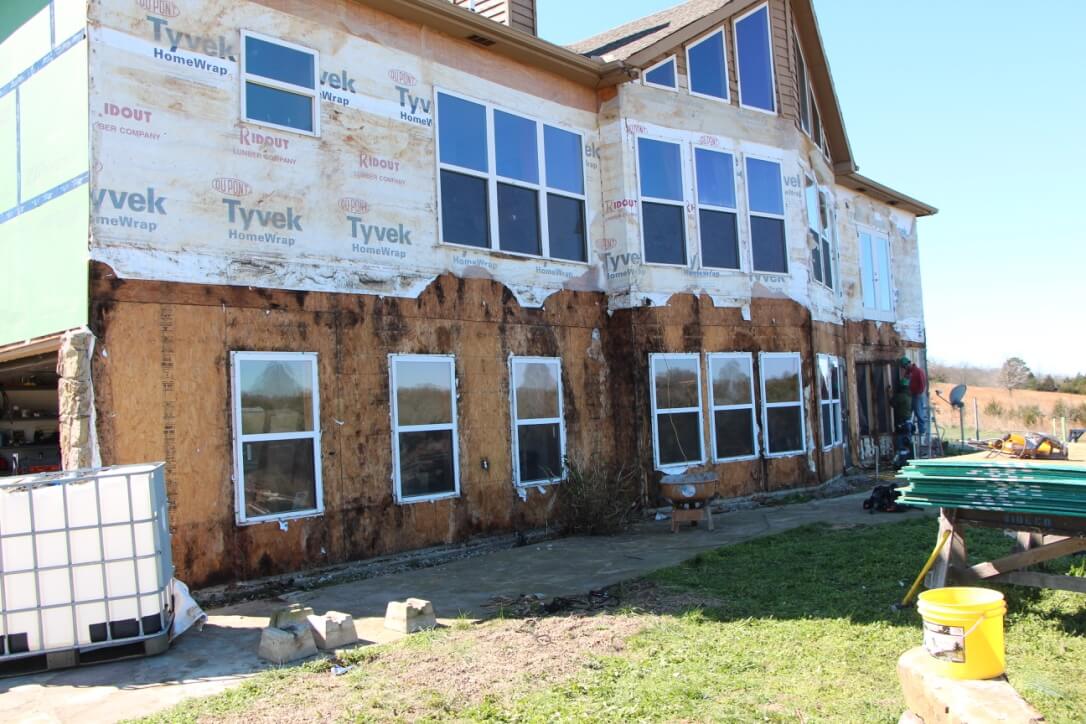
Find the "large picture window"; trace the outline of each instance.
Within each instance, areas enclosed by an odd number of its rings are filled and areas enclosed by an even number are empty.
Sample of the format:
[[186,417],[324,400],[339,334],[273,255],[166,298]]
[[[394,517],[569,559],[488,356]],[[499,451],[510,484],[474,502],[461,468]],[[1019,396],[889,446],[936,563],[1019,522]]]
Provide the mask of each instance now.
[[515,482],[519,485],[536,485],[557,482],[563,478],[565,450],[565,432],[562,411],[561,365],[559,358],[513,357],[510,361],[511,399],[513,426],[513,451]]
[[319,136],[319,103],[318,99],[319,57],[317,52],[305,47],[242,30],[243,53],[242,58],[243,88],[241,98],[243,120],[286,130]]
[[704,462],[701,402],[700,356],[696,354],[650,354],[651,397],[655,463],[657,468],[664,468]]
[[891,320],[893,316],[893,294],[890,269],[889,242],[887,237],[876,233],[861,229],[859,235],[861,270],[861,286],[865,316],[875,319]]
[[788,273],[781,163],[774,161],[747,156],[745,166],[750,228],[754,270],[762,272]]
[[231,352],[233,439],[235,461],[236,515],[239,524],[244,524],[314,515],[323,511],[317,363],[316,353]]
[[682,152],[680,144],[639,137],[638,142],[638,167],[641,202],[641,219],[645,262],[682,266],[686,264],[685,200],[683,191]]
[[526,255],[582,262],[587,261],[586,199],[583,166],[583,141],[579,134],[445,92],[437,92],[441,234],[442,242]]
[[690,94],[726,101],[729,97],[729,86],[725,47],[724,30],[720,29],[686,47],[689,84]]
[[708,355],[710,391],[710,404],[712,412],[711,424],[714,461],[721,462],[751,458],[757,455],[752,357],[750,353],[713,353]]
[[453,357],[440,355],[390,355],[390,381],[395,494],[397,502],[414,502],[458,496],[459,492],[459,477],[455,367]]
[[770,30],[769,5],[764,5],[736,19],[734,24],[740,106],[772,113],[776,113],[775,96],[775,85]]
[[834,356],[819,354],[817,358],[817,364],[822,443],[825,450],[841,445],[843,441],[842,416],[843,367],[840,359]]
[[760,363],[762,390],[762,410],[765,450],[768,457],[778,457],[802,454],[806,449],[803,396],[800,355],[796,353],[760,353]]
[[703,148],[694,149],[702,267],[740,269],[734,158],[732,154]]

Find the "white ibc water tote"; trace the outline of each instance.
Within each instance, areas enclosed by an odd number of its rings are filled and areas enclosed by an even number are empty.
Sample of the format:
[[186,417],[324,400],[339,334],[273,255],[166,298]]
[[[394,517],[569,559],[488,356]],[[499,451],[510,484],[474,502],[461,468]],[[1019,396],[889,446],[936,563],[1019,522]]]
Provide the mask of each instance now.
[[163,464],[148,464],[8,478],[0,481],[0,663],[18,658],[74,649],[85,651],[164,636],[170,627],[170,586],[172,567]]

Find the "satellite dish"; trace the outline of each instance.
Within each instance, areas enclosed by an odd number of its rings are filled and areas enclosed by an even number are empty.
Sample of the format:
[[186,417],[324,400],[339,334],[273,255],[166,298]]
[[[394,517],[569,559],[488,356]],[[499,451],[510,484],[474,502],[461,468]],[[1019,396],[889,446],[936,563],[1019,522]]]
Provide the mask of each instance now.
[[959,384],[951,390],[949,398],[950,403],[953,407],[960,408],[964,406],[963,401],[967,391],[967,385],[963,384]]

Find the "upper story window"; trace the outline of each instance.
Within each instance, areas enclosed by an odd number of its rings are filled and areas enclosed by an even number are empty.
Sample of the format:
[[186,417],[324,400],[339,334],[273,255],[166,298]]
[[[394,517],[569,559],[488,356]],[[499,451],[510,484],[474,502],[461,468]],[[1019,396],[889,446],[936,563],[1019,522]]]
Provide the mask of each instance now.
[[671,90],[677,90],[677,77],[676,60],[675,56],[672,56],[646,69],[643,74],[642,78],[645,85],[653,86]]
[[640,137],[638,141],[638,170],[641,199],[641,219],[644,244],[645,261],[651,263],[686,265],[686,229],[682,153],[681,144]]
[[657,468],[699,463],[704,461],[703,447],[700,358],[698,354],[655,354],[650,354],[651,396],[654,455]]
[[734,156],[730,153],[697,147],[694,151],[699,229],[702,265],[706,267],[740,269]]
[[562,410],[561,366],[559,358],[525,357],[513,357],[510,361],[511,399],[513,426],[513,452],[515,481],[517,485],[538,485],[560,481],[563,477],[565,450],[565,432]]
[[242,66],[243,88],[241,99],[243,120],[282,129],[319,136],[319,106],[318,95],[319,57],[317,52],[305,47],[242,30],[243,48]]
[[689,84],[691,94],[727,101],[729,97],[729,87],[724,34],[723,28],[686,47]]
[[734,23],[740,106],[773,113],[776,113],[775,94],[775,85],[770,30],[769,5],[764,5],[736,19]]
[[755,271],[782,273],[788,272],[783,193],[782,171],[780,162],[747,156],[746,161],[746,181],[748,198],[753,267]]
[[323,510],[317,364],[316,353],[242,352],[231,352],[232,401],[237,520],[241,524],[320,514]]
[[580,262],[587,261],[586,200],[583,168],[583,145],[581,135],[441,91],[438,95],[441,236],[442,242]]
[[818,188],[813,178],[805,176],[805,193],[808,223],[808,239],[811,247],[812,273],[815,281],[831,289],[835,289],[834,282],[835,276],[836,226],[831,199],[828,192]]
[[793,51],[796,61],[796,82],[800,112],[800,126],[807,134],[811,136],[811,116],[809,102],[810,95],[808,83],[808,76],[806,63],[799,44],[798,39],[793,29]]
[[889,239],[884,235],[861,229],[859,235],[861,270],[861,286],[865,316],[872,319],[893,320],[893,292],[890,267]]

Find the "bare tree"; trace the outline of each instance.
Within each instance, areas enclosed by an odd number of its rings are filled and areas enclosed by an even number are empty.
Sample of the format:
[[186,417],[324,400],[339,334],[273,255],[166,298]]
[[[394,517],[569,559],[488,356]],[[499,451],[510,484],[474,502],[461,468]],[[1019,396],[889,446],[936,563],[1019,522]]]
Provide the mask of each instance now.
[[999,377],[1001,386],[1005,388],[1009,391],[1023,388],[1032,376],[1032,373],[1028,366],[1022,358],[1018,357],[1013,357],[1006,360],[1003,364],[1001,368]]

